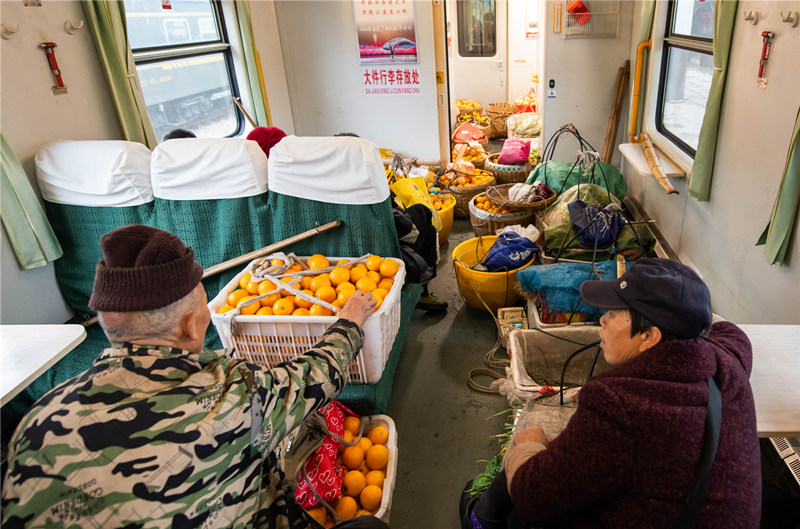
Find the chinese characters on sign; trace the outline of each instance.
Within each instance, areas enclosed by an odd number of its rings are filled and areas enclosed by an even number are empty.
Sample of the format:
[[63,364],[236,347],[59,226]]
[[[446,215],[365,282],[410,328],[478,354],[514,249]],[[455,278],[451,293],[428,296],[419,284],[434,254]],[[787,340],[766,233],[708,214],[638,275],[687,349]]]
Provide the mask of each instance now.
[[362,80],[364,87],[365,95],[420,95],[420,85],[419,70],[417,66],[375,66],[362,68],[363,73]]
[[355,21],[361,64],[383,64],[414,63],[418,62],[417,48],[415,28],[414,0],[353,0]]

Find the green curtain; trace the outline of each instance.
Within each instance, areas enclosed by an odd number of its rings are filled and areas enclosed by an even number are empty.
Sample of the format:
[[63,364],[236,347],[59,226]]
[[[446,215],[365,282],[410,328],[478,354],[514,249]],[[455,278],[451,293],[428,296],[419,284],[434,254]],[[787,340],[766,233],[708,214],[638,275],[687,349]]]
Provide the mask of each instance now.
[[251,108],[256,116],[252,116],[258,126],[272,126],[271,118],[260,65],[259,56],[255,46],[255,42],[252,29],[250,3],[249,1],[236,1],[234,4],[244,57],[249,89]]
[[59,258],[63,253],[50,224],[23,168],[3,135],[0,132],[0,143],[2,178],[0,189],[0,215],[5,226],[12,247],[22,267],[28,269],[44,266],[49,262]]
[[96,45],[98,54],[119,119],[126,140],[141,143],[152,149],[159,145],[156,136],[147,114],[144,98],[139,84],[127,35],[124,4],[122,0],[82,0],[81,4]]
[[765,255],[767,263],[780,265],[784,262],[786,251],[794,228],[800,202],[800,109],[799,107],[787,157],[784,172],[769,222],[756,245],[766,244]]
[[714,69],[705,112],[701,128],[688,190],[689,196],[699,201],[709,201],[717,142],[722,99],[726,77],[731,43],[738,1],[734,0],[716,0],[715,9],[713,55]]
[[[653,20],[655,9],[655,0],[643,0],[641,10],[640,23],[636,40],[637,48],[640,43],[645,42],[651,38]],[[645,111],[645,99],[646,84],[644,81],[647,77],[648,67],[649,49],[643,49],[642,70],[641,76],[642,82],[640,86],[636,126],[635,130],[637,133],[642,130],[642,124]],[[631,76],[636,76],[634,71]]]

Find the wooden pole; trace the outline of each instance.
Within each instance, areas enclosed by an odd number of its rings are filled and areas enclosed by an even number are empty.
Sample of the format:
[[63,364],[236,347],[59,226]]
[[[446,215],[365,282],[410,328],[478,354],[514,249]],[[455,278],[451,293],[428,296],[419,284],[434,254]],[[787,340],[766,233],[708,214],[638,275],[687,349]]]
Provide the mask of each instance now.
[[678,194],[678,192],[671,184],[667,176],[664,174],[654,149],[647,133],[641,131],[640,137],[644,150],[645,157],[654,176],[660,185],[670,194]]
[[627,90],[630,68],[630,61],[626,61],[625,66],[619,69],[616,84],[613,103],[610,112],[608,124],[601,159],[602,162],[610,163],[613,155],[618,130],[620,114],[622,109],[622,103]]
[[[270,254],[278,250],[300,241],[317,235],[323,232],[337,227],[343,224],[341,220],[336,220],[317,227],[259,249],[204,269],[202,278],[204,279],[211,276],[239,265],[247,263],[259,257]],[[96,316],[80,324],[86,327],[90,326],[98,321],[98,317]]]

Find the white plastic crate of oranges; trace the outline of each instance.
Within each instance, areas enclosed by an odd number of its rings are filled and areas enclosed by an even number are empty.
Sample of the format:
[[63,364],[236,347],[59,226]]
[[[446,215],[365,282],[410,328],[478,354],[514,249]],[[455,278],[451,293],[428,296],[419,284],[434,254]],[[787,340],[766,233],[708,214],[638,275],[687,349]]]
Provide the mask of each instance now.
[[220,315],[238,308],[240,315],[283,316],[331,316],[341,308],[356,290],[370,292],[377,301],[376,313],[391,289],[400,266],[396,259],[385,259],[377,255],[370,255],[355,259],[340,259],[334,267],[325,256],[318,254],[308,257],[305,262],[292,254],[278,253],[252,265],[252,272],[246,272],[239,277],[238,287],[227,294],[226,303],[215,310]]
[[[345,471],[340,498],[330,506],[332,512],[323,506],[308,509],[309,514],[323,526],[329,528],[339,522],[363,516],[374,515],[388,523],[391,500],[396,474],[397,450],[397,437],[393,420],[384,414],[360,417],[349,416],[345,418],[343,439],[352,446],[340,445],[337,463]],[[363,432],[363,436],[354,444],[359,432]]]

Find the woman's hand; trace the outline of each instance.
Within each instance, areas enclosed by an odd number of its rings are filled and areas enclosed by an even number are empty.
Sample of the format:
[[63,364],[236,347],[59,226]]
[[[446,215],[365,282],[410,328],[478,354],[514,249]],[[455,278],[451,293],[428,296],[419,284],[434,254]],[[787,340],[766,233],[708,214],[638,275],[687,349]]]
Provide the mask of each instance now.
[[373,297],[371,293],[366,293],[360,290],[356,290],[350,297],[345,305],[338,313],[340,319],[346,319],[355,323],[361,327],[366,319],[373,314],[378,301]]
[[513,439],[513,444],[515,445],[526,442],[531,442],[531,441],[540,443],[546,446],[548,444],[549,440],[545,433],[539,425],[533,425],[526,428],[515,435]]

